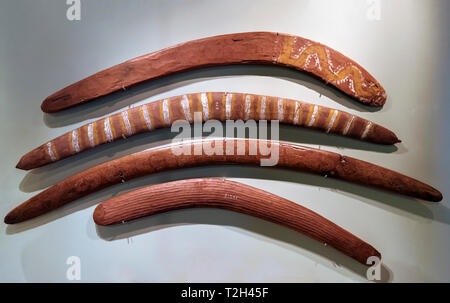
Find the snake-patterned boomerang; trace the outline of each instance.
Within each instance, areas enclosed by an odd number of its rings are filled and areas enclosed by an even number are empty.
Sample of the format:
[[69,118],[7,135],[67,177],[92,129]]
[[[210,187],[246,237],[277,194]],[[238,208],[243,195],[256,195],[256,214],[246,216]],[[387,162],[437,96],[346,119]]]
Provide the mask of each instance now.
[[[335,153],[285,142],[271,141],[256,139],[236,139],[220,138],[222,139],[190,140],[129,155],[95,166],[68,178],[45,190],[21,204],[6,215],[5,223],[9,224],[18,223],[36,217],[89,194],[125,181],[151,174],[169,170],[200,166],[232,164],[257,166],[261,164],[261,160],[270,158],[277,151],[278,159],[274,166],[327,176],[367,186],[375,187],[405,195],[435,202],[442,200],[442,194],[431,186],[414,179],[388,169],[360,160]],[[205,147],[214,151],[205,152]]]
[[23,156],[16,167],[22,169],[32,169],[70,156],[102,144],[163,127],[170,127],[176,120],[183,120],[193,123],[194,119],[194,111],[202,114],[202,121],[213,119],[222,121],[231,120],[277,120],[283,123],[317,129],[329,133],[333,133],[381,144],[393,144],[400,141],[393,132],[377,124],[346,112],[317,105],[289,99],[250,94],[215,92],[206,92],[179,96],[153,102],[129,109],[85,125],[67,133],[36,148]]
[[375,256],[381,259],[381,255],[374,247],[332,222],[311,210],[300,205],[265,191],[241,183],[215,178],[201,178],[176,181],[146,187],[123,194],[108,200],[98,205],[95,210],[93,216],[95,222],[100,225],[109,225],[123,222],[154,214],[179,209],[204,207],[225,209],[254,216],[285,226],[334,248],[365,265],[369,257]]
[[303,38],[286,34],[267,32],[248,32],[216,36],[187,42],[126,61],[92,75],[69,86],[51,95],[44,100],[41,107],[44,112],[56,112],[97,98],[148,80],[154,79],[178,72],[209,66],[236,64],[261,64],[280,65],[304,71],[316,76],[350,96],[363,103],[372,106],[382,106],[386,100],[386,94],[379,82],[357,63],[340,53],[322,44]]

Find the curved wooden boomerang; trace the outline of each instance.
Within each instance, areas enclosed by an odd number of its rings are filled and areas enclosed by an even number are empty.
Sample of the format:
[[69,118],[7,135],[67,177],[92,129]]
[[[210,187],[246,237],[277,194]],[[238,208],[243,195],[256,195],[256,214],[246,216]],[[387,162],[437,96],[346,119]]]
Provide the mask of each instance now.
[[209,66],[236,64],[269,64],[280,65],[304,71],[314,75],[361,102],[371,106],[382,106],[386,100],[386,93],[380,84],[363,68],[355,62],[338,52],[322,44],[303,38],[285,34],[266,32],[249,32],[217,36],[191,41],[126,61],[90,76],[63,89],[46,98],[41,105],[43,111],[49,113],[56,112],[126,88],[145,81],[158,78],[178,72]]
[[223,121],[230,120],[278,120],[283,123],[302,126],[382,144],[393,144],[400,141],[393,132],[377,124],[342,111],[294,100],[250,94],[215,92],[208,93],[189,94],[152,102],[138,107],[132,108],[85,125],[63,135],[40,146],[23,156],[16,167],[22,169],[32,169],[70,156],[102,144],[158,128],[169,127],[177,120],[185,120],[193,124],[194,112],[201,112],[203,121],[211,119]]
[[270,193],[241,183],[221,179],[209,178],[202,178],[170,182],[146,187],[126,193],[108,200],[98,205],[95,210],[93,216],[95,222],[100,225],[109,225],[119,223],[154,214],[178,209],[204,207],[225,209],[258,217],[290,228],[309,237],[331,246],[365,265],[369,257],[375,256],[381,259],[381,254],[369,244],[325,218],[309,209]]
[[[124,182],[128,180],[158,172],[188,167],[211,165],[236,164],[245,165],[260,165],[261,159],[268,159],[267,150],[260,148],[267,146],[273,150],[278,149],[279,159],[275,166],[328,176],[363,185],[371,186],[409,196],[436,202],[442,200],[442,194],[432,187],[419,181],[388,169],[360,160],[334,153],[290,143],[252,139],[222,139],[190,141],[180,143],[129,155],[95,166],[68,178],[47,189],[13,209],[5,218],[5,223],[9,224],[18,223],[36,217],[82,197],[110,186]],[[214,147],[221,155],[202,152],[203,147]]]

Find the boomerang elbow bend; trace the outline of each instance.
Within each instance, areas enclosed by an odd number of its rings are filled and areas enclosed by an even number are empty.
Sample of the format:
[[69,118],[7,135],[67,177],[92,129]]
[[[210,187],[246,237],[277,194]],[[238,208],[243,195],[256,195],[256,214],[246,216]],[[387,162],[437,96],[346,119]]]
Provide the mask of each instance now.
[[[261,165],[261,161],[268,160],[268,155],[261,153],[261,146],[266,146],[277,153],[278,161],[274,163],[274,167],[286,168],[299,171],[327,176],[358,184],[377,188],[412,197],[435,202],[442,200],[442,195],[437,189],[417,180],[374,164],[335,153],[285,142],[271,141],[255,139],[223,139],[193,140],[157,148],[126,156],[95,166],[68,178],[47,189],[13,209],[5,218],[5,223],[11,224],[21,222],[36,217],[82,197],[110,186],[143,176],[164,171],[199,166],[233,164],[251,166]],[[203,150],[203,146],[213,146],[217,152],[205,154]],[[252,147],[256,149],[256,154],[250,151]],[[202,152],[196,155],[196,149]],[[244,155],[237,150],[244,150]]]
[[327,46],[301,37],[271,32],[248,32],[216,36],[187,42],[152,53],[135,58],[106,69],[77,82],[47,97],[42,103],[41,108],[44,112],[50,113],[59,111],[115,92],[145,81],[159,78],[175,73],[203,67],[236,64],[261,64],[280,65],[303,71],[317,77],[353,98],[370,106],[382,106],[386,100],[386,93],[380,83],[361,66],[349,58]]
[[183,120],[193,124],[195,112],[201,113],[203,122],[213,119],[224,122],[228,120],[277,120],[281,123],[316,129],[323,132],[345,136],[380,144],[393,144],[401,142],[393,132],[373,122],[343,111],[300,101],[276,97],[250,94],[217,92],[198,93],[182,95],[153,102],[129,109],[90,123],[71,131],[36,148],[23,156],[15,167],[27,170],[36,168],[63,159],[99,145],[129,137],[140,133],[147,132],[160,128],[169,127],[176,121]]
[[381,259],[381,254],[373,247],[359,238],[318,214],[306,208],[288,200],[262,190],[240,183],[222,179],[212,178],[199,178],[170,182],[146,187],[123,194],[108,200],[98,205],[95,210],[93,216],[95,222],[100,225],[111,225],[159,213],[178,209],[203,207],[224,209],[258,217],[287,227],[316,240],[331,246],[365,265],[369,257],[375,256]]

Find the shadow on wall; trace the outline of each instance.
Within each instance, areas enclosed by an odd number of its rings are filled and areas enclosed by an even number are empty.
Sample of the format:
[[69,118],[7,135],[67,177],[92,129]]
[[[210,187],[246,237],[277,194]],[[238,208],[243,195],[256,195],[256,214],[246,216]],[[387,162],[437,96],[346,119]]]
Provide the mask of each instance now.
[[[269,241],[286,249],[292,250],[305,256],[326,267],[345,274],[341,267],[365,279],[368,267],[363,265],[329,246],[323,244],[304,235],[282,226],[251,216],[230,211],[218,209],[184,209],[158,214],[121,224],[109,226],[96,226],[98,236],[105,240],[110,241],[128,238],[138,235],[162,229],[178,226],[194,224],[199,224],[218,225],[230,227],[237,227],[236,232],[240,232],[263,241]],[[387,266],[383,264],[381,268],[381,282],[391,282],[394,276]]]
[[[209,67],[190,71],[182,72],[157,79],[148,81],[138,84],[123,91],[119,91],[114,93],[60,112],[51,114],[44,114],[44,122],[49,127],[59,127],[69,125],[89,119],[98,118],[138,102],[183,86],[213,78],[218,78],[254,75],[271,77],[284,79],[309,88],[349,108],[361,111],[377,111],[381,108],[367,106],[351,98],[332,86],[325,83],[321,80],[304,72],[278,66],[264,65],[231,65],[229,66]],[[223,91],[223,87],[215,90],[218,91]],[[308,100],[302,100],[299,95],[299,100],[308,102]]]
[[[95,205],[119,194],[148,185],[190,178],[205,177],[232,177],[262,179],[276,180],[301,183],[316,186],[329,188],[360,196],[361,201],[379,206],[384,207],[393,212],[392,206],[396,207],[395,211],[402,212],[403,216],[408,215],[414,218],[429,220],[433,219],[433,213],[424,205],[414,199],[372,189],[338,180],[289,170],[264,167],[245,167],[229,165],[231,166],[219,166],[197,167],[179,170],[175,174],[171,171],[156,174],[132,180],[103,190],[78,200],[49,213],[28,221],[14,225],[9,225],[6,230],[6,234],[14,234],[43,225],[75,212]],[[255,218],[249,219],[248,216],[217,210],[182,210],[141,219],[122,225],[107,227],[98,227],[98,235],[107,240],[120,239],[174,225],[191,224],[214,224],[235,226],[251,232],[301,247],[341,264],[364,278],[366,267],[337,251],[299,234],[293,231],[287,232],[287,228],[281,227],[274,227],[272,223]],[[383,270],[383,281],[392,281],[392,272],[384,265]],[[211,212],[218,211],[220,216],[211,216]],[[325,260],[320,260],[326,266],[331,267]]]
[[[309,185],[334,191],[338,191],[345,195],[356,195],[360,201],[383,208],[388,211],[409,217],[414,220],[421,220],[425,222],[432,220],[442,220],[448,224],[449,210],[441,205],[432,203],[440,210],[433,213],[428,206],[431,202],[422,202],[412,198],[367,187],[331,178],[279,168],[261,167],[249,167],[234,165],[225,165],[221,166],[213,166],[195,167],[172,171],[168,171],[146,176],[128,181],[89,195],[44,215],[22,223],[7,226],[7,234],[16,233],[42,225],[77,211],[94,205],[119,194],[144,186],[183,179],[207,177],[229,177],[284,181]],[[441,216],[435,216],[438,212]]]
[[[70,176],[86,169],[114,159],[151,148],[170,143],[177,133],[172,133],[169,128],[164,128],[145,133],[132,136],[126,139],[122,139],[111,143],[107,143],[64,159],[30,171],[26,175],[18,187],[24,192],[33,192],[50,186]],[[334,146],[341,148],[347,148],[379,152],[383,153],[402,152],[406,150],[402,144],[398,144],[399,148],[394,145],[379,145],[372,143],[341,136],[328,134],[315,130],[286,125],[281,124],[280,127],[279,139],[283,141],[306,144],[314,144],[319,145]],[[225,129],[225,123],[222,128]]]
[[[345,193],[361,196],[363,201],[403,215],[405,211],[415,217],[431,220],[436,219],[449,225],[450,211],[440,204],[434,204],[433,208],[439,208],[433,213],[428,207],[427,202],[420,202],[415,199],[364,187],[358,185],[323,177],[278,169],[269,168],[233,167],[229,166],[217,170],[212,167],[208,168],[191,168],[186,171],[197,172],[194,177],[212,177],[216,176],[256,178],[294,182],[339,190]],[[48,187],[74,174],[101,163],[163,144],[168,143],[175,134],[168,129],[160,129],[148,133],[133,136],[125,140],[121,140],[103,145],[49,165],[30,171],[21,182],[20,189],[25,192],[31,192]],[[386,152],[394,151],[398,148],[394,146],[382,146],[339,136],[325,134],[314,130],[299,129],[291,126],[281,125],[280,130],[280,139],[285,141],[319,144],[324,142],[342,147],[356,148]],[[184,170],[179,170],[175,173],[171,172],[162,173],[163,176],[175,175],[180,176],[187,175],[183,178],[191,178],[191,175],[182,173]],[[399,149],[403,149],[401,143]],[[148,184],[144,182],[142,186]]]
[[[42,225],[82,209],[87,208],[121,193],[143,186],[176,180],[199,177],[233,177],[275,180],[299,183],[341,191],[345,194],[359,196],[361,201],[384,208],[389,211],[427,221],[435,219],[449,224],[450,211],[441,205],[432,205],[439,210],[432,212],[425,203],[410,198],[328,178],[281,169],[233,166],[212,166],[210,167],[197,167],[147,176],[105,189],[32,220],[7,227],[6,234],[13,234]],[[44,115],[45,124],[50,127],[59,127],[89,119],[100,117],[137,102],[188,84],[213,77],[255,75],[283,78],[312,89],[347,107],[361,111],[375,111],[380,109],[362,105],[334,88],[325,84],[320,80],[298,71],[276,66],[234,66],[212,67],[177,74],[139,84],[131,88],[58,113]],[[237,227],[251,235],[278,240],[280,245],[288,247],[297,246],[312,252],[311,256],[326,266],[333,267],[324,259],[330,259],[365,278],[366,267],[335,250],[286,228],[260,219],[221,210],[201,210],[179,210],[169,214],[161,214],[112,227],[97,227],[97,232],[100,237],[107,240],[120,239],[176,225],[191,224],[213,224]],[[125,155],[169,142],[174,135],[169,129],[161,129],[148,133],[134,136],[130,138],[101,146],[66,159],[32,171],[27,174],[19,186],[22,191],[30,192],[42,189],[90,167]],[[317,131],[282,125],[280,129],[280,139],[298,143],[319,144],[387,153],[406,151],[404,145],[390,146],[383,146],[334,135],[328,135]],[[392,281],[392,272],[384,265],[381,281]],[[314,254],[324,256],[318,259]]]
[[[107,241],[125,239],[137,235],[177,226],[196,224],[224,226],[231,232],[243,233],[246,237],[250,237],[279,246],[283,249],[293,251],[300,258],[304,257],[312,261],[340,274],[362,282],[366,280],[367,267],[334,249],[287,228],[258,218],[234,212],[217,209],[186,209],[159,214],[149,217],[138,219],[128,223],[107,227],[98,226],[91,231],[97,236]],[[54,267],[55,262],[59,264],[66,264],[66,257],[71,255],[82,256],[82,252],[76,247],[65,246],[54,240],[62,235],[55,230],[51,228],[52,237],[44,236],[39,237],[27,243],[21,253],[22,268],[27,282],[56,282],[61,281],[61,277],[65,277],[67,267]],[[381,266],[381,282],[391,282],[393,278],[392,271],[385,265]],[[59,253],[50,257],[46,252],[47,246],[51,246]],[[105,263],[94,258],[86,261],[103,267]],[[301,268],[293,268],[292,272],[301,271]],[[88,220],[87,224],[93,224],[92,220]],[[36,262],[36,256],[39,256],[39,262]],[[254,268],[255,273],[260,269]],[[221,238],[217,238],[218,243]],[[123,258],[128,257],[123,254]]]

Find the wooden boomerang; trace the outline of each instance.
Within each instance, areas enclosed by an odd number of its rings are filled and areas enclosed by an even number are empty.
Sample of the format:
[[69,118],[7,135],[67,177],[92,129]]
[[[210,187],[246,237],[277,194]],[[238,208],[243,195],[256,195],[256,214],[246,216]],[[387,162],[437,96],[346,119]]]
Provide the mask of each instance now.
[[203,67],[236,64],[264,64],[285,66],[306,72],[315,76],[330,84],[358,101],[371,106],[382,106],[386,100],[386,95],[385,91],[375,78],[357,63],[338,52],[322,44],[303,38],[286,34],[267,32],[250,32],[216,36],[187,42],[152,53],[129,60],[94,74],[59,91],[46,98],[41,105],[43,111],[49,113],[56,112],[115,92],[145,81],[159,78],[174,73]]
[[[278,161],[273,164],[277,167],[287,168],[300,171],[323,175],[363,185],[375,187],[405,195],[435,202],[442,200],[442,194],[432,187],[419,181],[388,169],[360,160],[335,153],[312,148],[290,143],[252,139],[230,139],[223,138],[206,140],[188,141],[129,155],[95,166],[68,178],[45,190],[13,209],[4,219],[7,224],[18,223],[36,217],[82,197],[110,186],[143,176],[167,170],[208,165],[238,164],[243,165],[260,165],[260,161],[268,158],[267,152],[278,155]],[[204,148],[212,149],[213,153],[203,153]]]
[[232,120],[277,120],[283,123],[317,129],[329,133],[333,133],[381,144],[393,144],[400,141],[393,132],[375,123],[345,112],[317,105],[289,99],[249,94],[214,92],[189,94],[153,102],[129,109],[85,125],[67,133],[36,148],[23,156],[16,167],[22,169],[32,169],[70,156],[105,143],[128,137],[136,134],[150,131],[154,129],[171,126],[175,121],[183,120],[194,123],[194,112],[200,112],[203,122],[212,119],[221,121]]
[[108,200],[98,205],[95,210],[93,216],[95,222],[100,225],[109,225],[119,223],[154,214],[178,209],[204,207],[225,209],[254,216],[285,226],[334,248],[366,265],[367,259],[373,255],[381,259],[381,254],[369,244],[318,214],[306,208],[288,200],[262,190],[240,183],[222,179],[212,178],[202,178],[170,182],[146,187],[123,194]]

